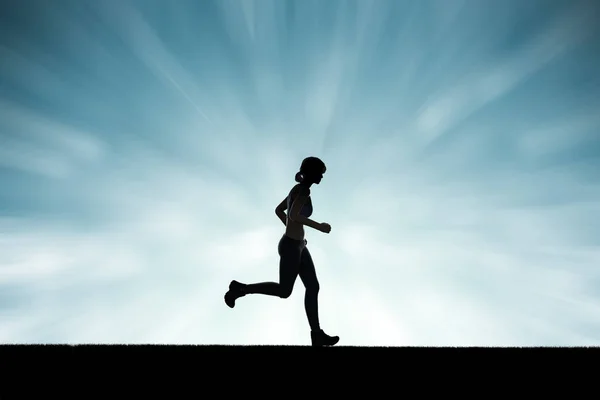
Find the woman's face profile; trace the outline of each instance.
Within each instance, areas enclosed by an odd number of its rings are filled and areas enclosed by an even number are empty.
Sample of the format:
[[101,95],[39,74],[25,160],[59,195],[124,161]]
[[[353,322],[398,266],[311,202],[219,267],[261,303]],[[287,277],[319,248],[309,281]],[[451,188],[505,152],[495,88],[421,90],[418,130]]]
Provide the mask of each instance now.
[[301,168],[305,170],[305,177],[309,181],[315,184],[319,184],[323,178],[326,168],[320,161],[319,164],[304,162]]

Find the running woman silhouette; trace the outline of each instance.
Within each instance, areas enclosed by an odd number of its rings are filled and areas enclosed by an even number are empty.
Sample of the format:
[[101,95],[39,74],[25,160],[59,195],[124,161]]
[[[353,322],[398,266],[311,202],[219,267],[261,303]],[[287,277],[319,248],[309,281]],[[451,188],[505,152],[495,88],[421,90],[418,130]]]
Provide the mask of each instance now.
[[[280,240],[278,246],[278,252],[280,257],[279,268],[279,282],[266,282],[250,284],[244,284],[234,280],[230,282],[229,289],[224,297],[226,303],[230,308],[234,307],[237,299],[248,294],[261,294],[279,297],[284,299],[290,297],[296,280],[299,275],[306,289],[304,301],[306,314],[311,331],[311,341],[313,346],[333,346],[339,341],[339,336],[329,336],[320,327],[318,311],[318,295],[320,287],[311,255],[308,249],[304,234],[304,225],[328,234],[331,230],[331,226],[326,223],[317,223],[309,218],[313,211],[310,187],[314,184],[320,184],[327,167],[318,157],[308,157],[303,160],[299,171],[295,177],[297,183],[291,190],[288,195],[275,209],[275,213],[286,227],[285,233]],[[289,210],[286,216],[285,210]]]

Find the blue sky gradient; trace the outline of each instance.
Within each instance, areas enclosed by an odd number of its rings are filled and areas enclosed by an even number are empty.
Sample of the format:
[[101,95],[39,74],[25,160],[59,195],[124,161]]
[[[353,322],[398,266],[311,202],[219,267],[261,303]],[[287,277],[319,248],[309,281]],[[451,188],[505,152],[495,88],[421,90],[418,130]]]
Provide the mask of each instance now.
[[231,278],[247,283],[278,279],[277,243],[284,230],[273,209],[287,194],[303,157],[320,156],[329,168],[320,186],[313,187],[314,219],[333,225],[329,236],[307,228],[307,238],[321,284],[320,307],[322,326],[328,333],[342,336],[340,345],[439,346],[539,346],[600,344],[600,85],[598,5],[595,1],[392,0],[318,1],[238,0],[136,0],[27,0],[2,3],[0,18],[0,343],[309,344],[310,337],[302,300],[305,291],[299,279],[289,300],[248,295],[231,311],[222,299]]

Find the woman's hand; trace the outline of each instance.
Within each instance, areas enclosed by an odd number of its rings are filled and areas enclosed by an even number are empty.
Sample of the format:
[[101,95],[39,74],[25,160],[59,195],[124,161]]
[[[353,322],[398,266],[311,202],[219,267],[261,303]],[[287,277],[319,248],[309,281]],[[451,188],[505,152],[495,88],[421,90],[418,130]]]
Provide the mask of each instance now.
[[319,226],[319,230],[324,233],[330,233],[331,230],[331,226],[327,223],[320,223]]

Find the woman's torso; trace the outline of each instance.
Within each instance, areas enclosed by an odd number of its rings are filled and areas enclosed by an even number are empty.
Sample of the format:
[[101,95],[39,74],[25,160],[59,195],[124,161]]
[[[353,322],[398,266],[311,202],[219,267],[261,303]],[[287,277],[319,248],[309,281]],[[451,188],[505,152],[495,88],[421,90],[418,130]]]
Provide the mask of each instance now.
[[[287,202],[288,207],[288,211],[286,219],[286,236],[298,240],[303,240],[305,234],[304,230],[304,226],[300,223],[292,221],[289,217],[289,214],[291,211],[292,204],[303,188],[298,184],[293,187],[288,195]],[[312,202],[309,194],[306,202],[301,210],[300,214],[308,218],[311,216],[313,211]],[[303,189],[310,193],[306,188]]]

